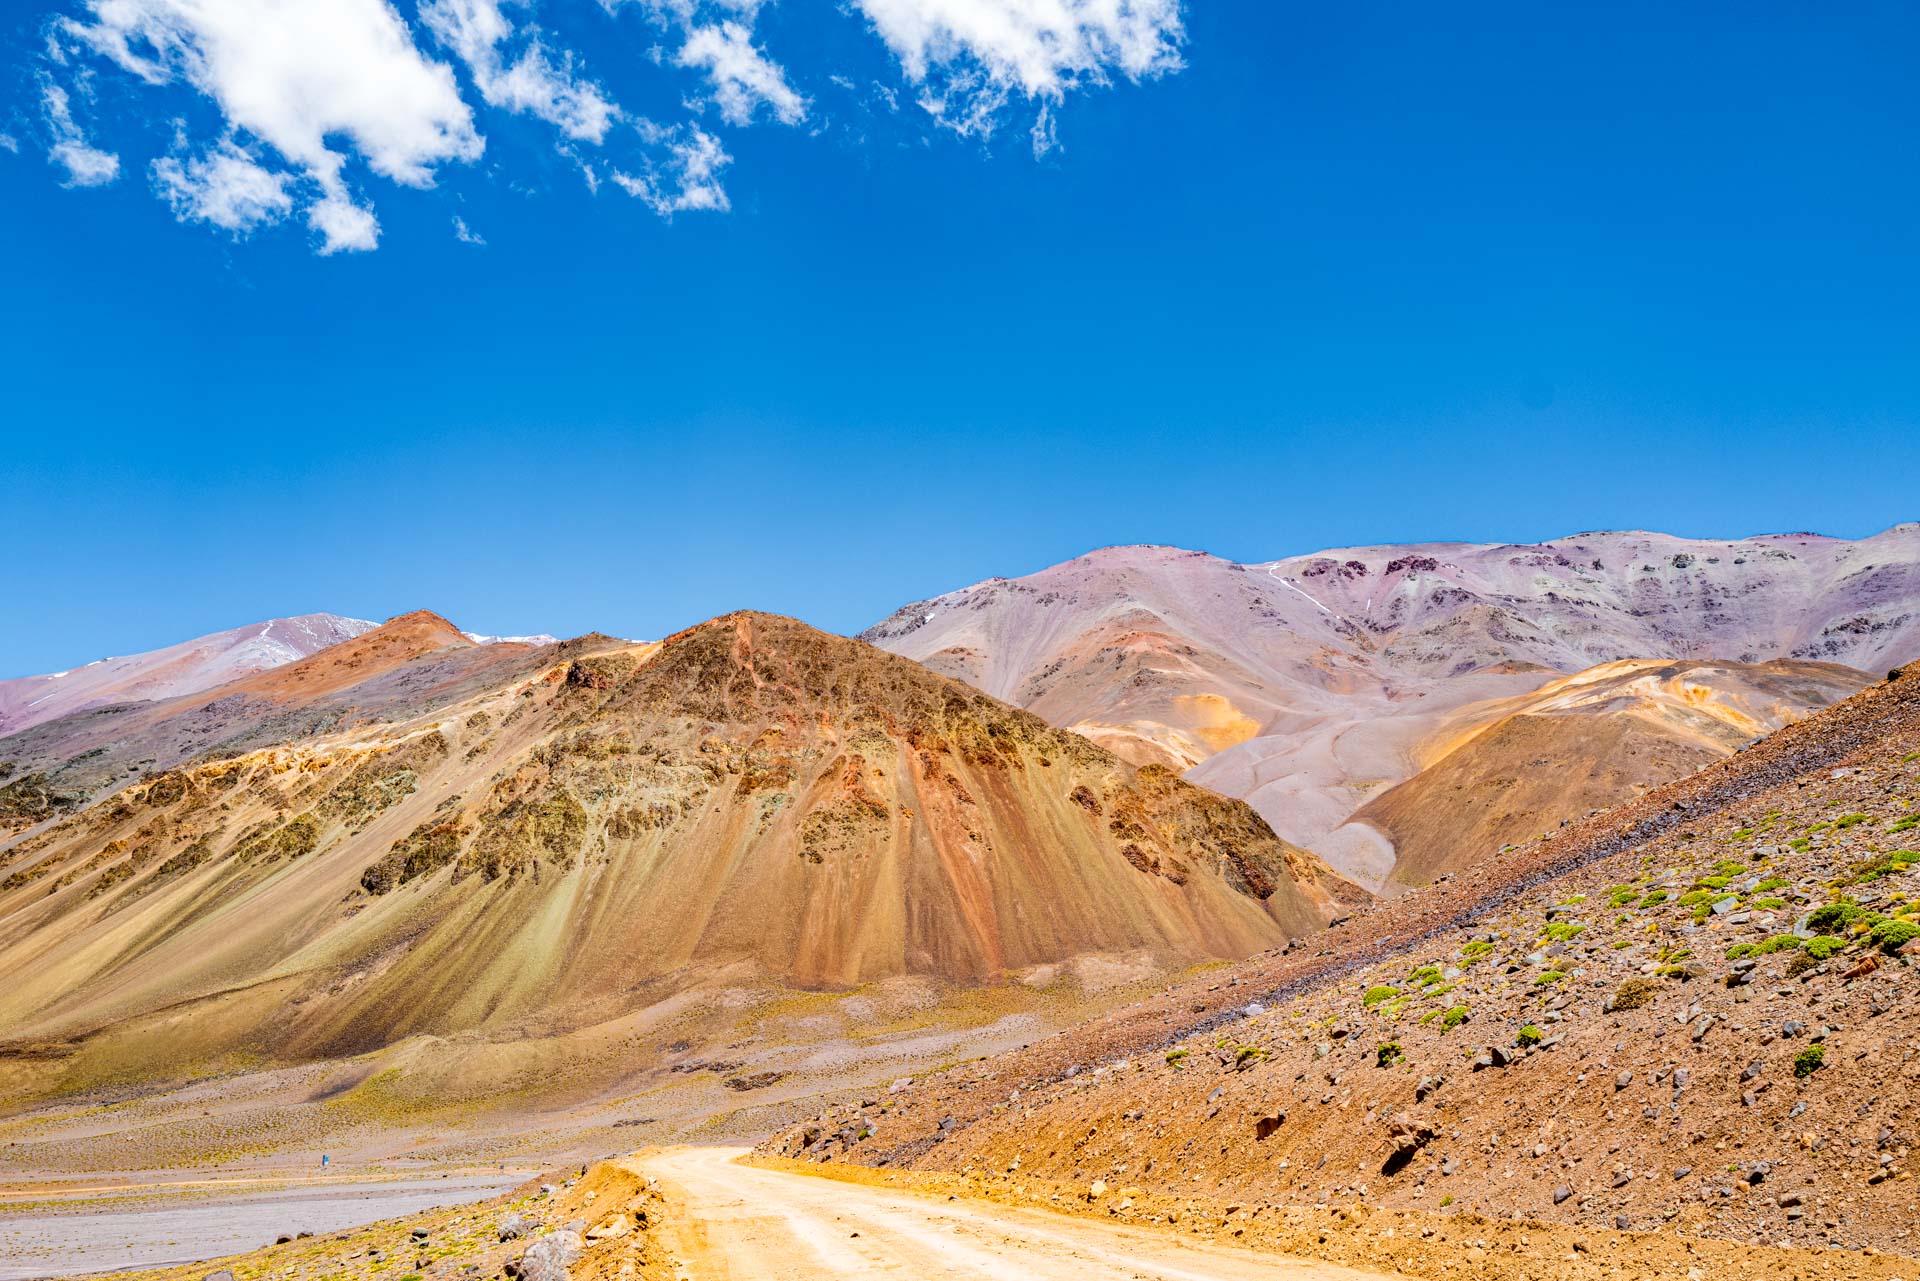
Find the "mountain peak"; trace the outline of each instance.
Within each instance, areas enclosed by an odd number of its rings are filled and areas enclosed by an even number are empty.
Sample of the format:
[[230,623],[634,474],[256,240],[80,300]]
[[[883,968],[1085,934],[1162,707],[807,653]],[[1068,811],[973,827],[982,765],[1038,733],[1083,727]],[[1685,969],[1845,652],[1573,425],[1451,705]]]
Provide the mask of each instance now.
[[389,632],[417,637],[438,639],[447,644],[458,644],[467,640],[466,634],[444,617],[430,610],[420,609],[397,615],[387,620],[373,631],[377,633]]

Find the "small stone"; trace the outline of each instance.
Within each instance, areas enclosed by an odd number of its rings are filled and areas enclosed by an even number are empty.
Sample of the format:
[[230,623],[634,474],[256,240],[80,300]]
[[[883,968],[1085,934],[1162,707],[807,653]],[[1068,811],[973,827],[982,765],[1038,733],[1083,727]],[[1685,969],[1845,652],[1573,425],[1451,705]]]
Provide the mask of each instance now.
[[1554,1188],[1552,1195],[1553,1203],[1558,1205],[1564,1202],[1573,1195],[1571,1187],[1565,1183]]
[[1633,1073],[1629,1071],[1622,1071],[1615,1077],[1615,1086],[1616,1090],[1624,1090],[1633,1084]]
[[1675,1181],[1683,1180],[1692,1173],[1692,1168],[1688,1166],[1683,1166],[1675,1169],[1672,1176]]

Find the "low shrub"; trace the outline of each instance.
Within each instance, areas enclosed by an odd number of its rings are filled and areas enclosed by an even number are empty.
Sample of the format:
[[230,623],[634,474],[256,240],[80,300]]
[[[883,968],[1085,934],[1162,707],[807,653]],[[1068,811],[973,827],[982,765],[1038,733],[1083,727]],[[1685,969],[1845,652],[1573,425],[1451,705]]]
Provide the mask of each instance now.
[[1824,962],[1849,945],[1846,939],[1830,935],[1820,935],[1803,941],[1802,952],[1815,963]]
[[1873,926],[1869,937],[1873,945],[1890,954],[1897,952],[1904,945],[1920,935],[1920,925],[1910,921],[1894,919],[1883,919]]
[[1815,909],[1809,916],[1808,925],[1819,934],[1829,934],[1848,928],[1865,913],[1865,909],[1850,899],[1843,899]]
[[1793,1070],[1796,1078],[1805,1079],[1824,1066],[1824,1043],[1815,1043],[1800,1052],[1794,1059]]
[[1620,984],[1613,996],[1611,1006],[1616,1011],[1625,1011],[1641,1008],[1651,1003],[1659,993],[1661,987],[1657,982],[1643,978],[1633,978]]

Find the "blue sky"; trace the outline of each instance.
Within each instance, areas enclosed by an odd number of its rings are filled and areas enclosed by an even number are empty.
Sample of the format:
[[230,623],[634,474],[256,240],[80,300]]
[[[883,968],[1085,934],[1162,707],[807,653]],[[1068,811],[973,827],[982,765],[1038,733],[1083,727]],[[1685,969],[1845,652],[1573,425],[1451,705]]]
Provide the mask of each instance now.
[[[1901,5],[1334,6],[1146,0],[1126,30],[1084,16],[1036,41],[1030,0],[543,1],[531,7],[462,0],[398,1],[406,67],[317,123],[271,95],[289,69],[249,80],[246,39],[181,29],[173,0],[129,0],[143,22],[122,55],[82,0],[9,9],[0,110],[0,365],[8,504],[0,676],[59,668],[281,613],[327,610],[376,618],[424,605],[478,631],[654,635],[746,605],[853,631],[907,601],[1119,542],[1169,542],[1251,561],[1356,541],[1527,539],[1608,526],[1720,535],[1803,528],[1859,536],[1916,516],[1912,443],[1920,410],[1920,99],[1912,80],[1920,11]],[[354,54],[355,32],[281,43]],[[509,24],[495,43],[471,35],[492,14]],[[316,9],[391,13],[376,0]]]

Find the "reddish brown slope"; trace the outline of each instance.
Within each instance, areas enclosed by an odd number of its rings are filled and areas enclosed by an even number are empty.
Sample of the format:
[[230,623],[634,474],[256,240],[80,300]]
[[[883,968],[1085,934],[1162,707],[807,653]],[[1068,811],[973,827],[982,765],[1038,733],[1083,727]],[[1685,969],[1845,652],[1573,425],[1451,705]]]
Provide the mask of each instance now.
[[1397,856],[1390,886],[1418,885],[1599,809],[1605,809],[1735,752],[1753,738],[1847,697],[1872,681],[1866,674],[1835,664],[1788,661],[1754,664],[1695,661],[1610,663],[1551,683],[1530,694],[1465,707],[1446,718],[1421,751],[1431,761],[1418,773],[1358,809],[1352,821],[1375,826],[1390,836]]
[[[773,1146],[788,1153],[949,1169],[1020,1170],[1021,1177],[1137,1184],[1149,1193],[1258,1204],[1347,1202],[1484,1212],[1802,1244],[1839,1243],[1914,1251],[1908,1160],[1920,1139],[1920,993],[1911,980],[1920,897],[1920,680],[1882,683],[1695,775],[1428,889],[1362,913],[1322,944],[1256,961],[1016,1053],[955,1069],[876,1109],[838,1110]],[[1824,931],[1834,939],[1816,950],[1799,936]],[[1524,1028],[1545,1041],[1529,1053]]]

